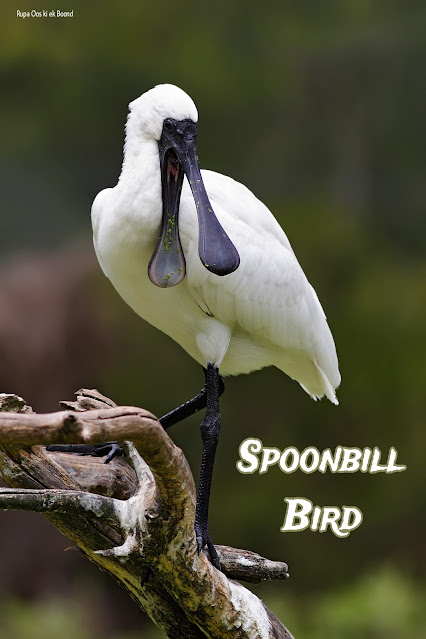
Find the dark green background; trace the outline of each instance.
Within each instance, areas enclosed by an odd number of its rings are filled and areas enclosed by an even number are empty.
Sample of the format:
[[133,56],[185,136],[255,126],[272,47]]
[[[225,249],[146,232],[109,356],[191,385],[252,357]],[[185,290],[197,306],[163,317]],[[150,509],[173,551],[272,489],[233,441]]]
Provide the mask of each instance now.
[[[211,501],[211,530],[213,541],[250,549],[289,563],[291,579],[284,584],[265,584],[254,589],[299,638],[424,637],[425,506],[424,487],[425,402],[426,238],[424,159],[426,11],[422,3],[388,1],[207,3],[75,1],[59,9],[75,11],[73,19],[18,19],[14,3],[1,7],[0,46],[1,100],[0,354],[7,363],[0,375],[2,390],[20,393],[38,410],[55,410],[57,401],[81,386],[97,387],[120,403],[141,405],[160,415],[196,393],[203,382],[200,369],[177,345],[135,316],[116,294],[92,259],[89,208],[98,190],[115,184],[120,171],[127,103],[157,83],[174,82],[190,94],[200,110],[198,148],[201,166],[230,175],[248,186],[276,214],[325,309],[336,342],[342,376],[338,408],[325,401],[314,403],[297,384],[273,368],[228,381],[222,404],[223,425]],[[65,562],[72,588],[60,587],[61,600],[51,605],[53,593],[38,584],[46,550],[39,544],[16,570],[29,586],[24,592],[0,576],[0,621],[5,639],[53,635],[74,623],[81,637],[130,637],[143,624],[142,616],[128,612],[124,602],[111,624],[101,622],[108,599],[108,585],[77,557]],[[276,466],[264,475],[243,476],[235,470],[240,442],[251,435],[261,438],[265,446],[333,448],[337,445],[380,448],[385,456],[393,445],[408,471],[393,475],[282,474]],[[303,496],[320,505],[356,505],[364,512],[364,522],[346,540],[329,533],[283,534],[284,497]],[[171,430],[197,476],[201,447],[197,417]],[[21,354],[9,351],[19,323]],[[70,337],[58,329],[77,315]],[[40,277],[50,295],[49,306],[37,287]],[[10,560],[10,533],[1,543]],[[41,340],[40,328],[61,338]],[[36,555],[38,569],[22,577]],[[13,513],[1,515],[3,532]],[[145,637],[158,637],[147,621]],[[87,262],[83,275],[75,276],[76,267]],[[62,561],[59,548],[48,561]],[[32,329],[31,348],[24,343]]]

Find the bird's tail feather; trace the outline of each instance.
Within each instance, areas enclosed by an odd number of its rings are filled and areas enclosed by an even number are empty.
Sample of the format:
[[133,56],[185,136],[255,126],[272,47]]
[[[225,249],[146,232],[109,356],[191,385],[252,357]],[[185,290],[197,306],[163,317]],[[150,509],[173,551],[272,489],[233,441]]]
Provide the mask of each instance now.
[[333,404],[338,405],[335,390],[340,380],[340,374],[338,377],[337,383],[333,384],[327,375],[315,360],[308,357],[303,357],[297,353],[295,357],[290,357],[286,352],[286,358],[282,357],[274,364],[283,371],[290,377],[298,382],[305,391],[308,394],[315,400],[320,399],[325,395]]
[[325,395],[334,405],[338,405],[339,403],[336,396],[335,390],[329,380],[327,376],[321,368],[316,362],[313,362],[316,370],[319,384],[319,386],[314,389],[312,385],[311,388],[308,388],[302,384],[300,384],[305,391],[315,400],[320,399]]

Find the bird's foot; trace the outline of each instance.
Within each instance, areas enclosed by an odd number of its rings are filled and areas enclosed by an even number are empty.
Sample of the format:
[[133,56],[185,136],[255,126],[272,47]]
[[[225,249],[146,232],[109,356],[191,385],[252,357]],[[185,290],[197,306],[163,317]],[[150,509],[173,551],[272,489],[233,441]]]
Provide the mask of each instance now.
[[203,530],[202,527],[195,524],[195,530],[197,546],[198,554],[206,547],[207,548],[212,565],[219,570],[221,570],[220,560],[214,545],[210,537],[208,530]]
[[52,451],[77,454],[78,455],[100,457],[106,456],[104,463],[109,463],[115,456],[125,456],[125,452],[123,448],[119,446],[118,442],[107,442],[105,443],[92,445],[78,444],[68,444],[64,445],[58,444],[50,445],[45,448],[49,451]]
[[115,457],[119,456],[124,457],[126,454],[123,448],[116,442],[107,442],[104,444],[96,445],[90,455],[96,457],[101,457],[106,456],[104,463],[107,464]]

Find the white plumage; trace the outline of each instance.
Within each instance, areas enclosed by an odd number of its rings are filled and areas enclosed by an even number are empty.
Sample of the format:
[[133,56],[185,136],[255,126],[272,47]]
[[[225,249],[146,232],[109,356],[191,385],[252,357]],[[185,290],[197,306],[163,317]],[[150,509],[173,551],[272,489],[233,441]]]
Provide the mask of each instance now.
[[195,202],[186,178],[182,189],[179,219],[180,238],[186,261],[186,276],[180,284],[169,288],[159,288],[149,280],[147,269],[159,236],[162,213],[161,177],[158,145],[165,118],[198,120],[197,110],[189,96],[173,85],[159,85],[130,104],[122,171],[117,187],[100,192],[93,203],[92,216],[95,249],[103,271],[126,302],[143,318],[173,338],[198,362],[204,366],[209,362],[219,367],[223,375],[235,375],[274,365],[296,380],[315,400],[325,395],[337,405],[335,390],[340,381],[335,345],[318,297],[303,272],[285,234],[269,210],[246,187],[226,176],[207,170],[202,171],[202,177],[214,212],[240,255],[240,266],[225,277],[213,274],[202,265],[198,252],[198,222]]

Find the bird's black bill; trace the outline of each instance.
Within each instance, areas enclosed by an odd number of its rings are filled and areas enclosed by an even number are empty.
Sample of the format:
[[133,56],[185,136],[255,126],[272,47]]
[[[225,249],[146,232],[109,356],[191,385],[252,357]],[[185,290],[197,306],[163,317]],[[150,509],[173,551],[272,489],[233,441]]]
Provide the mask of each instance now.
[[240,262],[239,254],[215,215],[203,182],[198,162],[195,138],[187,140],[182,155],[178,154],[192,191],[197,210],[199,226],[199,256],[204,266],[210,271],[220,276],[226,275],[236,270]]
[[[160,238],[149,266],[149,278],[159,286],[171,286],[180,282],[185,273],[185,264],[179,238],[178,225],[178,214],[182,181],[184,172],[190,185],[196,206],[199,225],[199,238],[198,247],[200,259],[205,267],[214,274],[221,276],[231,273],[238,268],[240,261],[238,252],[216,217],[204,186],[197,158],[196,141],[197,125],[191,120],[178,121],[171,119],[165,119],[163,127],[163,132],[159,142],[160,161],[162,169],[163,215]],[[172,259],[177,257],[166,247],[169,236],[173,239],[172,243],[178,250],[179,260],[177,277]],[[177,158],[178,162],[176,169],[167,169]],[[170,175],[177,175],[176,179],[170,179]],[[175,224],[170,229],[171,219]]]
[[162,198],[163,206],[161,232],[157,245],[149,263],[148,274],[151,281],[156,285],[163,288],[174,286],[182,281],[185,275],[185,260],[180,241],[178,226],[178,220],[180,197],[183,178],[183,171],[173,147],[168,149],[160,154],[160,159],[162,183]]

